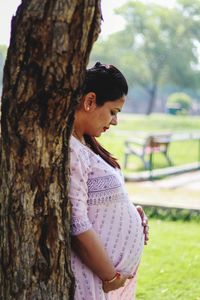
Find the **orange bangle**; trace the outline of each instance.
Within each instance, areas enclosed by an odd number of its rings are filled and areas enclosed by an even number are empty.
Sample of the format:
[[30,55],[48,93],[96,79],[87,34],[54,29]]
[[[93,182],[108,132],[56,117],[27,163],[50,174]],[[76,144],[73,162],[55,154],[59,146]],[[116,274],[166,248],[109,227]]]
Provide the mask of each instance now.
[[118,272],[117,271],[115,275],[112,279],[108,280],[105,280],[102,282],[107,283],[111,283],[120,278],[121,274]]

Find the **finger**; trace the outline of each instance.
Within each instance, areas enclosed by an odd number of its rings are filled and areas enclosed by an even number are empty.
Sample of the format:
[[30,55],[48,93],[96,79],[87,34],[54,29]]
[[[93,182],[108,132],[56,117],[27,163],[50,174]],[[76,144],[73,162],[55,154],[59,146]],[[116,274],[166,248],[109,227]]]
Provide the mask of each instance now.
[[148,222],[146,219],[142,219],[142,224],[144,227],[147,226]]
[[146,238],[147,237],[148,239],[149,235],[149,232],[145,232],[144,234]]
[[145,226],[144,227],[144,233],[147,234],[149,233],[149,226],[147,225]]
[[136,208],[142,219],[144,218],[144,212],[141,206],[136,206]]
[[144,214],[142,219],[143,223],[145,223],[146,226],[148,223],[148,219],[145,213]]
[[146,246],[149,240],[148,235],[144,237],[144,243]]
[[148,225],[148,219],[145,213],[144,212],[143,208],[140,206],[138,206],[136,207],[138,212],[140,215],[142,221],[142,225],[144,226]]
[[124,275],[125,282],[127,279],[133,279],[134,275],[133,277],[133,274],[127,274],[129,275]]

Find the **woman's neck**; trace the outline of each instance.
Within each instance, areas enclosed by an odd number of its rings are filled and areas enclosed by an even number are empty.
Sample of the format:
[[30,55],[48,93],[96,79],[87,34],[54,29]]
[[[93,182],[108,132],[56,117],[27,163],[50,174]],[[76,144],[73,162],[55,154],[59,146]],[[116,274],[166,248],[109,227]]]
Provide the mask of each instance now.
[[79,140],[82,144],[86,145],[85,138],[84,139],[85,129],[85,125],[86,121],[84,116],[82,112],[80,111],[82,110],[77,110],[75,113],[75,117],[73,127],[73,131],[72,133],[75,138]]
[[82,144],[86,145],[85,138],[84,140],[84,135],[78,131],[78,130],[74,128],[72,133],[75,138],[79,140]]

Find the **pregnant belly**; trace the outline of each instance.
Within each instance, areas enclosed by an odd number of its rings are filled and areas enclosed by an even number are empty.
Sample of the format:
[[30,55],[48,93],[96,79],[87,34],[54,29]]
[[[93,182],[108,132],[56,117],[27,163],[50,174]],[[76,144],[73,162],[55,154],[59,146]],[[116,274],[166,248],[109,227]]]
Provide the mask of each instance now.
[[132,206],[127,209],[127,211],[124,224],[122,230],[123,233],[121,237],[121,243],[119,243],[119,248],[120,254],[116,263],[116,268],[120,271],[128,274],[133,273],[137,269],[140,262],[142,253],[144,246],[144,240],[143,227],[141,223],[141,219],[135,207],[131,205]]
[[97,218],[93,219],[94,220],[93,224],[94,228],[99,235],[105,247],[107,252],[113,263],[118,271],[129,274],[134,272],[138,266],[141,258],[142,252],[144,245],[144,240],[143,227],[141,224],[141,219],[135,207],[131,203],[125,202],[121,202],[121,204],[110,207],[99,214]]

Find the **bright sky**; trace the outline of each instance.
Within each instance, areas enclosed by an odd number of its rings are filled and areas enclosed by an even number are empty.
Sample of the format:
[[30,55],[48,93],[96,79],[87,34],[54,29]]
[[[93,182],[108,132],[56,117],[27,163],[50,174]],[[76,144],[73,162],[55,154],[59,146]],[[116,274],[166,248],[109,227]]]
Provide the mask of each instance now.
[[[102,36],[105,36],[111,33],[121,29],[123,26],[123,20],[120,16],[116,16],[113,11],[113,9],[120,6],[128,1],[128,0],[103,0],[101,1],[102,5],[102,9],[104,20],[104,22],[102,22],[101,33]],[[10,34],[10,24],[12,17],[15,13],[18,6],[21,2],[21,0],[0,0],[0,44],[4,44],[8,45],[9,44]],[[152,0],[153,2],[167,6],[173,6],[173,4],[175,0]],[[144,0],[143,1],[147,2],[150,0]]]

